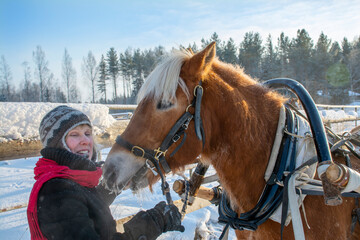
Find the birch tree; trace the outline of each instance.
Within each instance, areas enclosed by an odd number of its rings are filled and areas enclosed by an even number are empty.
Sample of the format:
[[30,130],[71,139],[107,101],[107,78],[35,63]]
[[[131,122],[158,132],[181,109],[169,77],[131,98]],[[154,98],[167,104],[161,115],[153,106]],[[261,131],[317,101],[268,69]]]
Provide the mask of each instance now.
[[67,50],[68,49],[65,49],[63,58],[62,67],[62,77],[65,84],[66,90],[67,101],[70,102],[77,102],[79,97],[76,85],[76,72],[74,68],[72,63],[72,59]]
[[33,58],[35,66],[35,77],[38,79],[40,92],[40,102],[44,102],[44,94],[47,82],[49,79],[51,73],[48,67],[48,62],[46,59],[45,54],[41,47],[42,46],[37,46],[36,50],[33,53]]
[[11,99],[11,88],[10,83],[12,80],[12,75],[10,67],[7,62],[3,54],[0,59],[0,82],[1,94],[0,98],[4,101],[10,101]]
[[83,74],[87,81],[88,81],[91,83],[92,101],[94,104],[95,102],[95,85],[98,74],[98,68],[95,57],[94,56],[90,50],[86,58],[83,58],[83,64],[82,66]]

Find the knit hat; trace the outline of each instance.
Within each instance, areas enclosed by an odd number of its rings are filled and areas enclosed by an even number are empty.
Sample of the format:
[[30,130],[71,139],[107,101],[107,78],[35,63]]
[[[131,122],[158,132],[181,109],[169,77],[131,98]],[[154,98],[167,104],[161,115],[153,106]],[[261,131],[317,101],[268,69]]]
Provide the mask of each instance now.
[[[80,111],[64,105],[62,105],[55,108],[46,114],[43,118],[40,124],[39,130],[40,136],[41,141],[44,147],[60,148],[65,149],[71,152],[65,141],[65,138],[69,131],[78,126],[84,124],[88,124],[92,129],[92,125],[89,119],[85,114]],[[93,160],[96,154],[96,153],[94,150],[93,155]]]

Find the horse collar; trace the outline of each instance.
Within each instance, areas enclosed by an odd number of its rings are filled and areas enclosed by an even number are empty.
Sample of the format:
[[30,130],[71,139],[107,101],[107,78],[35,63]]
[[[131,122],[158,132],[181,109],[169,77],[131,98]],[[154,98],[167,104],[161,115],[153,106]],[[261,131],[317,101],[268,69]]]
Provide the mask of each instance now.
[[[219,205],[219,221],[226,224],[237,230],[243,230],[245,229],[255,231],[259,225],[266,221],[274,212],[279,206],[281,204],[283,192],[283,187],[276,183],[281,182],[285,179],[284,172],[291,172],[295,169],[296,147],[297,139],[291,135],[287,134],[284,134],[281,144],[281,150],[277,157],[276,163],[270,178],[265,185],[263,192],[255,207],[251,210],[245,213],[241,213],[240,216],[234,211],[230,207],[226,194],[222,194],[222,199]],[[286,131],[297,135],[298,127],[298,121],[297,116],[286,107]]]

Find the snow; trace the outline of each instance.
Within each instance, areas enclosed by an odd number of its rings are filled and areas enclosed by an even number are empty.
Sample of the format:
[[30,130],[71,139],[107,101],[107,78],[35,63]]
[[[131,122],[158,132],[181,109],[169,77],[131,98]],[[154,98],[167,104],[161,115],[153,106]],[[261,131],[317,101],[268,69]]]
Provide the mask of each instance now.
[[[37,156],[32,158],[28,158],[5,161],[0,161],[0,209],[12,207],[20,204],[27,203],[32,187],[35,181],[33,177],[33,169],[38,158]],[[218,239],[221,233],[223,226],[217,223],[218,215],[217,208],[213,205],[201,209],[186,215],[182,223],[185,227],[185,233],[175,232],[171,232],[165,233],[158,238],[160,240],[170,239],[179,240],[187,240],[194,239],[195,229],[197,226],[199,232],[208,239]],[[145,189],[137,195],[133,195],[131,191],[127,190],[123,192],[118,196],[110,207],[112,214],[115,219],[119,219],[136,213],[141,210],[145,210],[154,207],[158,202],[166,200],[162,194],[160,184],[158,183],[153,186],[154,192],[152,193],[147,189]],[[26,207],[15,210],[0,213],[0,233],[1,239],[12,239],[21,240],[30,239],[30,233],[27,224]],[[175,175],[170,175],[167,179],[171,187],[174,181],[182,177]],[[110,149],[102,149],[102,158],[105,159]],[[178,195],[173,192],[171,193],[173,200],[180,199]],[[234,231],[230,231],[230,239],[236,239]],[[209,187],[217,186],[216,182],[205,185]],[[214,174],[214,169],[209,169],[208,174]]]
[[[0,105],[0,143],[3,142],[13,140],[38,140],[39,136],[38,129],[41,121],[44,115],[55,107],[65,104],[53,103],[42,103],[8,102],[2,102]],[[94,125],[94,132],[96,135],[101,133],[109,126],[116,121],[109,113],[109,108],[101,104],[66,104],[69,106],[79,110],[86,114]]]
[[[9,141],[17,139],[22,140],[28,140],[39,139],[38,133],[38,129],[41,119],[48,111],[61,104],[47,103],[0,103],[0,142]],[[27,203],[34,181],[35,183],[33,169],[39,157],[33,157],[4,161],[0,161],[0,209],[8,208]],[[185,228],[185,233],[173,232],[164,233],[158,239],[163,240],[168,239],[181,240],[194,239],[195,229],[208,239],[218,239],[221,233],[223,226],[217,223],[218,215],[216,206],[210,206],[186,215],[183,221]],[[147,189],[134,196],[131,191],[127,190],[123,192],[118,196],[110,207],[114,219],[120,219],[130,215],[136,214],[138,211],[153,208],[158,202],[166,200],[161,191],[160,182],[153,186],[154,192],[152,193]],[[0,213],[0,239],[19,239],[26,240],[30,238],[26,214],[26,207]],[[95,133],[101,132],[115,121],[113,117],[108,114],[109,110],[106,106],[98,104],[67,104],[70,106],[81,111],[88,115],[94,126]],[[175,175],[170,175],[167,179],[171,187],[174,181],[182,177]],[[101,149],[101,159],[105,159],[111,148]],[[174,201],[180,198],[175,192],[171,193]],[[230,231],[230,239],[235,239],[234,231]],[[206,185],[208,187],[217,186],[216,182]],[[214,169],[208,171],[209,174],[214,174]]]
[[[39,124],[43,116],[49,111],[60,104],[48,103],[0,103],[0,142],[9,141],[16,139],[23,140],[27,140],[38,139],[38,130]],[[0,161],[0,209],[6,208],[22,204],[27,203],[31,189],[34,183],[33,174],[33,169],[38,158],[37,157],[4,161]],[[169,232],[162,235],[157,239],[175,239],[179,240],[194,239],[195,227],[207,239],[218,239],[221,233],[223,226],[217,223],[218,215],[216,206],[212,205],[196,211],[185,216],[183,223],[186,229],[184,233],[174,232]],[[128,190],[121,193],[110,207],[114,218],[118,219],[135,214],[140,210],[152,208],[159,202],[166,199],[162,194],[160,185],[158,182],[154,187],[153,195],[147,188],[143,191],[135,196]],[[0,213],[0,233],[1,239],[30,239],[30,235],[27,222],[26,213],[26,208],[18,209]],[[98,104],[68,104],[72,107],[80,110],[88,115],[94,126],[95,133],[99,133],[109,126],[115,121],[112,116],[108,114],[108,107]],[[353,109],[347,110],[320,110],[321,116],[325,119],[336,119],[343,118],[347,116],[359,116]],[[347,125],[341,125],[338,131],[350,131],[354,126],[350,123]],[[168,179],[170,186],[180,177],[176,175],[169,175]],[[101,149],[102,159],[105,159],[110,149]],[[230,229],[230,235],[229,239],[235,239],[234,231]],[[178,195],[172,192],[173,201],[179,199]],[[210,168],[207,174],[213,174],[214,170]],[[206,187],[213,187],[217,183],[211,183]],[[336,124],[332,124],[332,129]]]

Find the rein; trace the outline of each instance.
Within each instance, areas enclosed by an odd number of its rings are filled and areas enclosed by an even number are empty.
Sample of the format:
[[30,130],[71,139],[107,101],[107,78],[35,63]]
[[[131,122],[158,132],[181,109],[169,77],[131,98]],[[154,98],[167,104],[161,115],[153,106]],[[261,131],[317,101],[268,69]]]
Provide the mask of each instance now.
[[[171,198],[169,185],[166,181],[166,178],[160,169],[162,167],[166,175],[171,169],[168,164],[165,157],[169,148],[183,136],[182,141],[170,155],[171,158],[183,145],[187,137],[186,130],[187,130],[191,120],[194,119],[196,135],[200,141],[202,141],[204,148],[205,141],[205,137],[203,125],[201,117],[201,103],[203,94],[202,81],[200,81],[198,85],[194,89],[194,97],[192,102],[186,109],[184,114],[178,119],[165,138],[159,147],[153,150],[144,148],[130,143],[124,139],[119,135],[116,139],[116,143],[130,151],[133,154],[138,157],[145,158],[146,162],[143,167],[140,168],[133,178],[142,175],[146,172],[147,168],[151,170],[155,175],[159,174],[162,182],[162,191],[166,198],[168,204],[172,204],[172,198]],[[189,107],[194,107],[194,114],[189,112]]]

